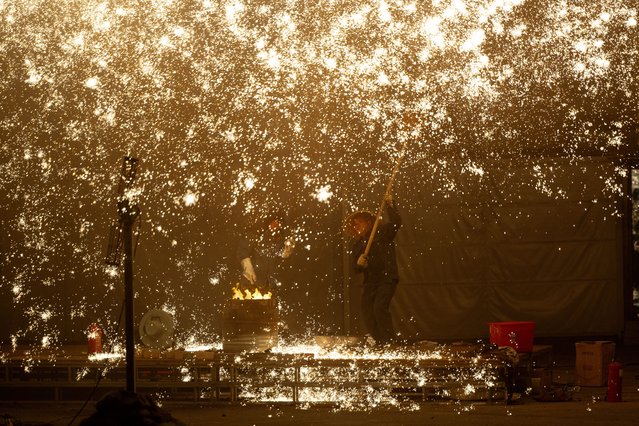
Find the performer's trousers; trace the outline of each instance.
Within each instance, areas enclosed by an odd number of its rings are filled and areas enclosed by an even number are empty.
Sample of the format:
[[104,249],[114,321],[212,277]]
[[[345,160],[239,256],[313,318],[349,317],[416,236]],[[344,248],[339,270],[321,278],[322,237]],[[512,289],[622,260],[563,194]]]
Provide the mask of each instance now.
[[375,283],[364,283],[364,288],[361,301],[362,314],[364,325],[377,344],[385,344],[393,341],[396,337],[390,312],[390,304],[396,290],[397,284],[397,280],[388,280]]

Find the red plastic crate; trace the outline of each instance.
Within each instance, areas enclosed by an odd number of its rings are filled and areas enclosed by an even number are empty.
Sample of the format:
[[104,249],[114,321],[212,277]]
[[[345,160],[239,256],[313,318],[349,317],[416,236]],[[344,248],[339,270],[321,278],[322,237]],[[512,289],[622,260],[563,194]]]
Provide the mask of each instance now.
[[490,339],[490,343],[499,346],[510,346],[518,352],[532,352],[535,327],[535,322],[525,321],[518,321],[514,322],[501,322],[489,323]]

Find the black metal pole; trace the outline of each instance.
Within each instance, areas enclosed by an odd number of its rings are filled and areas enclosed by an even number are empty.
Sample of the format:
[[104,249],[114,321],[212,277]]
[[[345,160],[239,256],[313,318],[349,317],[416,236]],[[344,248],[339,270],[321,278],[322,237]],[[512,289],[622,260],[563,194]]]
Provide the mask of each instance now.
[[[349,248],[346,240],[342,235],[342,271],[343,275],[342,279],[343,315],[343,334],[350,335],[352,334],[351,323],[350,283],[352,278],[351,269],[351,264],[349,256]],[[342,224],[348,214],[346,203],[342,201],[341,208],[341,216]]]
[[136,393],[135,375],[135,342],[134,319],[134,299],[133,276],[133,224],[139,212],[136,206],[131,207],[127,201],[123,201],[120,206],[120,214],[122,219],[122,223],[124,250],[124,269],[125,315],[126,353],[126,390],[132,393]]

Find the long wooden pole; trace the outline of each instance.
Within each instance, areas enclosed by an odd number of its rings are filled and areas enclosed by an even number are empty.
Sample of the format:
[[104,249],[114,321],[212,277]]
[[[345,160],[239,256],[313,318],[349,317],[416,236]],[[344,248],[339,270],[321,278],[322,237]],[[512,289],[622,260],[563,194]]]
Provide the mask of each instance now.
[[399,170],[402,161],[405,155],[408,137],[403,144],[401,152],[396,162],[388,183],[381,203],[378,209],[374,223],[365,249],[363,255],[368,256],[375,235],[381,219],[383,209],[386,202],[386,198],[390,193],[396,176]]

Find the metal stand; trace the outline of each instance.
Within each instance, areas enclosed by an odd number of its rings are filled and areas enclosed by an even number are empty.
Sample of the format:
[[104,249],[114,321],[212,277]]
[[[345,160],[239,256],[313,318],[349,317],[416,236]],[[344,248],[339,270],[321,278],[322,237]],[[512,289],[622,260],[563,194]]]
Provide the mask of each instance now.
[[133,225],[140,212],[139,207],[135,205],[130,205],[129,200],[124,200],[119,203],[118,207],[121,220],[124,243],[124,267],[125,321],[126,347],[126,390],[134,394],[136,390],[135,379],[135,352],[134,309],[133,270]]
[[135,347],[134,307],[133,272],[134,243],[133,238],[133,226],[140,213],[139,207],[126,196],[126,191],[131,188],[136,175],[138,159],[126,155],[123,160],[118,189],[118,208],[119,222],[113,224],[110,232],[108,249],[106,257],[106,264],[119,267],[122,250],[124,254],[124,288],[126,351],[126,390],[132,393],[136,392]]

